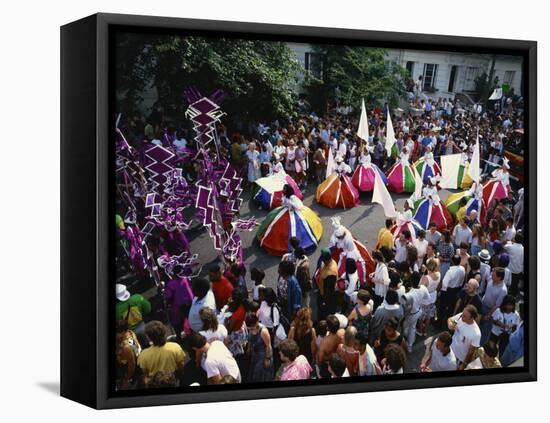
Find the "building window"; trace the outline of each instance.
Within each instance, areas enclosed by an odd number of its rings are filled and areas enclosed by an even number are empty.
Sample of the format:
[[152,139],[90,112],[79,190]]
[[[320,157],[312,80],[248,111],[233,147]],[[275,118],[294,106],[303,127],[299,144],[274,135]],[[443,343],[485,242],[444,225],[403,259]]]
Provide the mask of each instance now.
[[508,85],[512,85],[515,75],[515,71],[506,71],[504,75],[504,78],[503,83]]
[[425,64],[424,66],[423,81],[423,90],[427,91],[428,90],[434,88],[436,79],[438,65],[436,64]]
[[468,67],[466,68],[465,77],[464,87],[463,89],[467,91],[471,91],[475,90],[475,79],[479,76],[481,69],[477,67]]
[[453,92],[454,90],[456,80],[457,72],[457,68],[459,68],[455,65],[451,66],[450,76],[449,77],[448,92]]
[[311,72],[312,75],[318,78],[322,79],[323,75],[323,64],[320,55],[312,52],[306,52],[305,55],[304,66],[306,71]]

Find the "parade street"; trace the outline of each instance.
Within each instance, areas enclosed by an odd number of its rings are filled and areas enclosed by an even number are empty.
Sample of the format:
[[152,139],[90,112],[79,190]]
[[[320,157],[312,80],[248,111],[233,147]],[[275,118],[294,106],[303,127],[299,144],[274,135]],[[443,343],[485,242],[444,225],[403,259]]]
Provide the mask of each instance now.
[[[314,210],[321,218],[323,226],[323,237],[320,241],[320,245],[310,257],[310,263],[316,263],[319,258],[321,249],[327,245],[332,234],[331,217],[338,215],[342,217],[342,224],[350,230],[356,238],[365,244],[370,251],[375,247],[378,230],[384,226],[385,217],[383,209],[380,205],[371,203],[372,193],[362,194],[359,206],[347,210],[326,208],[315,201],[315,185],[310,185],[304,194],[304,204]],[[256,230],[241,233],[244,249],[245,264],[247,269],[258,267],[265,271],[266,276],[264,282],[266,286],[276,289],[278,276],[277,271],[280,261],[280,257],[268,255],[259,245],[255,238]],[[209,265],[219,262],[218,257],[207,232],[198,224],[194,229],[188,232],[191,250],[199,255],[203,268],[202,274],[207,276]],[[425,352],[425,346],[430,344],[432,335],[437,332],[431,330],[424,342],[417,342],[407,362],[408,371],[416,370]],[[265,210],[260,210],[250,199],[250,191],[246,191],[242,194],[244,199],[240,214],[244,218],[256,217],[260,223],[267,214]],[[411,195],[391,193],[397,210],[402,210],[404,202]],[[439,194],[443,202],[452,192],[442,189]],[[249,277],[247,277],[248,288],[252,290],[252,284]]]

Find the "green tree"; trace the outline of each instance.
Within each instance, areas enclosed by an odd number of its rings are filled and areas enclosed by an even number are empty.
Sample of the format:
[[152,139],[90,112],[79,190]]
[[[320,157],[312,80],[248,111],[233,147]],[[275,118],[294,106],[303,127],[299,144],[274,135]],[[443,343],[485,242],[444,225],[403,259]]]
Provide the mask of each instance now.
[[306,74],[305,85],[312,103],[320,110],[335,101],[338,96],[341,103],[358,106],[363,97],[367,103],[371,104],[383,99],[389,102],[391,106],[396,106],[400,97],[405,94],[407,73],[404,68],[388,60],[384,49],[377,48],[338,46],[316,46],[313,50],[313,61],[310,67],[311,71]]
[[173,35],[130,34],[123,34],[117,41],[116,82],[120,107],[130,113],[142,100],[142,94],[147,87],[156,86],[159,101],[167,114],[181,117],[187,106],[184,94],[187,89],[194,87],[206,95],[220,88],[227,94],[222,107],[231,119],[244,121],[276,118],[294,114],[295,99],[292,87],[295,82],[300,66],[293,53],[285,43],[199,37],[185,37]]

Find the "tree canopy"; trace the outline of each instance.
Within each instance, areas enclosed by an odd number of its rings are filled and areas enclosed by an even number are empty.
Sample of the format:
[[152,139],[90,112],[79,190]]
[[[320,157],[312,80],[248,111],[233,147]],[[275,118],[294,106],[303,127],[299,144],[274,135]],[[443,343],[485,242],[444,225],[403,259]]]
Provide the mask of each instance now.
[[116,77],[119,105],[128,112],[133,111],[142,99],[142,94],[147,87],[156,86],[158,93],[158,100],[168,115],[181,116],[187,106],[184,93],[193,86],[206,95],[218,89],[225,91],[224,109],[232,119],[244,121],[275,118],[290,115],[294,112],[295,100],[292,86],[295,82],[300,66],[293,53],[285,43],[225,38],[210,38],[193,36],[159,35],[126,33],[117,39]]
[[357,106],[363,97],[367,103],[372,103],[383,99],[395,106],[401,96],[405,94],[406,88],[405,83],[408,76],[404,68],[387,60],[385,49],[356,46],[352,47],[344,46],[315,46],[313,50],[313,60],[310,67],[311,71],[306,76],[305,86],[310,96],[311,102],[319,109],[339,96],[340,103]]

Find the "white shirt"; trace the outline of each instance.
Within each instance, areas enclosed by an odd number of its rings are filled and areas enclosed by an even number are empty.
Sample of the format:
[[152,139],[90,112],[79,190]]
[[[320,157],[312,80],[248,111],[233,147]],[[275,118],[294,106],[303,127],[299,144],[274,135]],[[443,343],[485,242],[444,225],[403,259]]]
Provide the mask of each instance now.
[[399,239],[398,238],[395,242],[395,254],[394,258],[397,263],[405,262],[407,258],[407,248],[408,244],[406,241],[403,245]]
[[211,378],[217,376],[221,376],[222,378],[228,375],[232,376],[239,384],[241,381],[241,377],[239,368],[233,356],[223,342],[215,340],[211,343],[209,348],[202,360],[201,365],[207,374],[207,378]]
[[422,302],[430,298],[430,294],[428,290],[424,285],[420,285],[418,289],[412,288],[406,295],[406,297],[410,298],[412,303],[410,313],[413,314],[419,312]]
[[469,227],[463,228],[460,224],[455,226],[453,233],[454,240],[454,244],[458,246],[463,242],[470,244],[472,240],[472,231]]
[[227,337],[228,333],[228,332],[224,325],[218,324],[218,327],[216,331],[212,331],[214,330],[210,329],[207,331],[200,331],[199,333],[205,337],[208,343],[209,342],[210,343],[216,340],[221,341],[223,342],[226,337]]
[[377,263],[377,265],[374,274],[373,280],[375,283],[374,291],[376,296],[385,297],[390,281],[387,266],[383,263]]
[[510,259],[508,267],[513,274],[523,273],[524,267],[524,245],[517,243],[512,243],[510,244],[506,244],[504,247],[509,256]]
[[506,230],[504,231],[503,240],[506,241],[512,241],[514,238],[516,234],[516,230],[514,226],[510,226],[512,227],[506,227]]
[[272,314],[272,307],[269,306],[266,301],[262,301],[261,305],[257,312],[258,319],[261,324],[268,328],[272,328],[278,325],[280,317],[278,308],[273,306],[273,319],[271,318]]
[[497,321],[504,324],[507,327],[504,329],[494,324],[491,331],[494,335],[499,336],[504,332],[511,335],[513,326],[518,326],[520,321],[520,317],[517,312],[507,313],[502,313],[499,306],[492,315],[492,320]]
[[189,313],[189,318],[188,318],[190,326],[193,331],[199,331],[202,329],[203,325],[202,321],[199,316],[199,312],[203,307],[207,307],[216,312],[216,305],[215,298],[213,293],[210,289],[207,294],[201,299],[194,297]]
[[436,345],[436,341],[433,341],[431,349],[431,359],[428,367],[434,372],[439,371],[456,371],[457,368],[455,355],[452,349],[450,349],[449,353],[445,355],[439,350],[438,350]]
[[442,286],[441,290],[445,291],[449,288],[457,288],[461,287],[464,282],[465,276],[465,271],[464,266],[458,265],[456,266],[451,266],[446,273],[444,277],[442,282]]
[[457,323],[452,339],[451,348],[458,360],[464,362],[471,346],[477,348],[480,346],[481,332],[479,327],[475,321],[471,324],[465,323],[462,319],[462,312],[452,317],[452,320],[456,321]]
[[418,238],[413,241],[413,245],[417,250],[419,261],[423,258],[426,254],[428,243],[429,242],[425,239],[421,240]]

